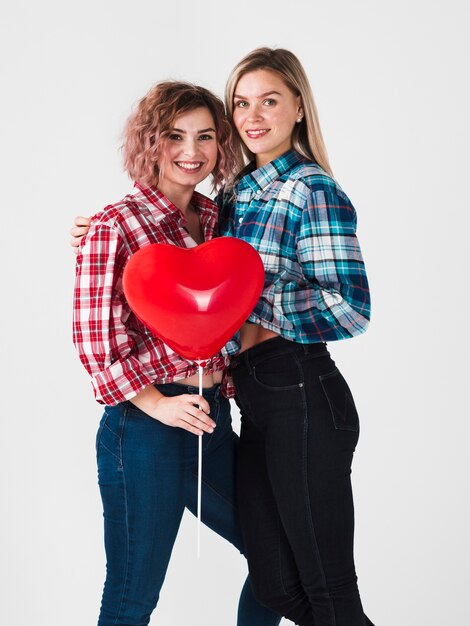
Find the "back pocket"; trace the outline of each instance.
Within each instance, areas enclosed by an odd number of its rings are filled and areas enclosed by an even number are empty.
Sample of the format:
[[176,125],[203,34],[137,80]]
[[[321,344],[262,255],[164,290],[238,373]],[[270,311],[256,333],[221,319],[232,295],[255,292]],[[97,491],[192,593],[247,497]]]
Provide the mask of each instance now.
[[351,392],[347,383],[338,369],[336,368],[331,372],[324,375],[320,375],[319,379],[328,402],[330,409],[335,429],[359,432],[359,418]]

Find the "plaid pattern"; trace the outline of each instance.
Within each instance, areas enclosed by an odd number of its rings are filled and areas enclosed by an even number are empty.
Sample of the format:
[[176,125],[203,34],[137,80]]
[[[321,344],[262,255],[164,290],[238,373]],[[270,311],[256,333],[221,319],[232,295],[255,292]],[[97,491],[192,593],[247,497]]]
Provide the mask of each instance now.
[[258,323],[288,339],[301,343],[327,342],[351,337],[365,331],[370,320],[370,297],[365,269],[356,235],[356,212],[348,198],[336,182],[318,166],[291,149],[279,158],[258,169],[248,166],[237,179],[233,190],[221,191],[216,199],[220,210],[220,231],[222,235],[237,237],[250,243],[260,254],[264,264],[266,275],[263,293],[248,321]]
[[[134,191],[119,202],[109,206],[93,217],[90,229],[83,241],[77,259],[74,304],[73,339],[81,360],[90,375],[96,400],[103,404],[114,405],[133,397],[151,383],[167,383],[190,376],[197,372],[198,366],[180,357],[147,329],[130,310],[123,293],[122,278],[124,268],[131,255],[144,246],[155,243],[164,243],[189,248],[197,245],[186,230],[183,214],[157,189],[144,187],[136,183]],[[191,202],[199,212],[205,241],[214,237],[217,221],[217,207],[208,199],[195,191]],[[212,373],[223,369],[228,363],[228,359],[218,354],[207,365],[204,373]],[[225,389],[226,395],[233,395],[233,391]]]

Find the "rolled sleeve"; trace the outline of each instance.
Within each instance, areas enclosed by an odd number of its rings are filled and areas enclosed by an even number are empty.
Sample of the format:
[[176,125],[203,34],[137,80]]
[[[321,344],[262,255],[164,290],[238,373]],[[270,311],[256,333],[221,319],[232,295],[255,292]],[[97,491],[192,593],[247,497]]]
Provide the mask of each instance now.
[[360,247],[356,234],[356,212],[346,195],[337,187],[326,187],[309,191],[306,195],[306,206],[302,213],[297,238],[297,254],[304,276],[313,289],[314,298],[310,313],[323,341],[327,341],[355,336],[367,330],[370,318],[370,298],[368,282]]
[[229,358],[240,351],[241,347],[241,338],[240,331],[237,332],[223,347],[219,353],[225,358]]
[[135,356],[136,348],[135,340],[127,331],[125,323],[131,313],[122,290],[122,275],[125,264],[129,255],[123,240],[116,229],[102,224],[93,224],[80,251],[77,260],[74,305],[73,338],[80,359],[90,376],[96,400],[101,404],[115,405],[132,397],[153,381],[145,371],[145,365]]

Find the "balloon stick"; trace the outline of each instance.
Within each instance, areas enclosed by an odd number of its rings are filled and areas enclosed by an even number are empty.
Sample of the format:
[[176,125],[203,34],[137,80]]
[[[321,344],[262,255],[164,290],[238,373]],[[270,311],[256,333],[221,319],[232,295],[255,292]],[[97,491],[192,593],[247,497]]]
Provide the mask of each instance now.
[[[197,557],[200,558],[201,536],[201,506],[202,484],[202,435],[198,435],[198,485],[197,508]],[[201,363],[198,364],[199,382],[199,395],[202,396],[203,367]]]

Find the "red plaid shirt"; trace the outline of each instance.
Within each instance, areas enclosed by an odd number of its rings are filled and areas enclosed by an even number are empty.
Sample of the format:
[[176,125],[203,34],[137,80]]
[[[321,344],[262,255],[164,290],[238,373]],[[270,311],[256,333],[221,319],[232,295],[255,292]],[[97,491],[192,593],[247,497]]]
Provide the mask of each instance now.
[[[91,377],[96,400],[102,404],[115,405],[131,398],[151,383],[167,383],[190,376],[197,372],[198,366],[180,357],[147,329],[130,310],[123,292],[122,281],[124,267],[131,255],[144,246],[155,243],[164,243],[189,248],[197,245],[185,228],[184,215],[157,189],[136,184],[133,192],[93,217],[90,229],[83,241],[77,258],[74,306],[73,339],[81,360]],[[195,191],[191,202],[199,213],[205,241],[216,236],[217,208],[209,199]],[[209,374],[224,369],[229,359],[218,354],[206,366],[205,373]],[[224,395],[233,396],[230,380],[225,376]]]

